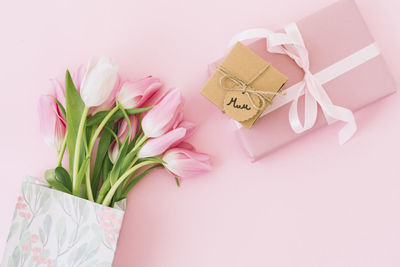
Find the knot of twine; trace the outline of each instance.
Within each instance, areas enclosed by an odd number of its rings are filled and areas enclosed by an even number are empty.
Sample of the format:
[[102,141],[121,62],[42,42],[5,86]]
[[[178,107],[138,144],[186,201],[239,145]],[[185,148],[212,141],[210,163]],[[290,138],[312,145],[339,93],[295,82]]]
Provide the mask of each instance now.
[[[263,110],[267,101],[270,105],[271,101],[264,96],[271,95],[275,95],[279,93],[279,91],[277,92],[266,91],[256,90],[250,85],[261,76],[270,66],[269,64],[264,67],[249,81],[245,82],[237,76],[232,73],[222,66],[219,66],[217,69],[223,76],[219,79],[220,87],[228,91],[240,91],[244,94],[246,94],[250,102],[255,109],[259,110]],[[236,86],[234,87],[228,87],[223,84],[225,79],[232,81]],[[257,106],[252,99],[251,95],[257,96],[259,98],[261,105]]]

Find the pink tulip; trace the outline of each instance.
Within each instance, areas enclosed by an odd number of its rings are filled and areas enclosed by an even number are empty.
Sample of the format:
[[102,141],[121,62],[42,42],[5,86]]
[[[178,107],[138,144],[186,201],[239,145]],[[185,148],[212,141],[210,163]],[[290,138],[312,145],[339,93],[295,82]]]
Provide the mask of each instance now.
[[183,121],[178,124],[178,128],[172,130],[158,137],[150,139],[146,142],[139,152],[138,155],[139,158],[151,157],[155,156],[160,155],[166,151],[167,149],[175,147],[179,144],[185,139],[191,136],[194,132],[195,128],[195,124],[187,121]]
[[178,143],[182,141],[186,134],[186,129],[182,128],[179,128],[172,130],[167,133],[156,138],[153,138],[147,141],[138,153],[138,157],[140,158],[151,157],[159,155],[166,151],[169,148]]
[[[120,123],[119,122],[119,127],[117,136],[121,143],[123,142],[125,138],[129,131],[129,128],[126,119],[122,119]],[[115,140],[114,140],[110,146],[109,151],[108,151],[111,162],[115,163],[115,161],[118,155],[119,151],[118,145]],[[138,121],[136,117],[137,116],[130,116],[131,130],[129,134],[129,141],[132,141],[136,134],[137,130]]]
[[[49,94],[61,103],[64,108],[66,108],[65,91],[64,87],[62,85],[59,81],[55,79],[52,79],[50,80],[52,92]],[[66,124],[66,119],[62,113],[60,108],[56,101],[57,109],[57,113],[59,117],[60,117],[64,124],[65,126]]]
[[136,108],[141,106],[159,90],[163,86],[159,79],[150,76],[134,82],[127,81],[123,84],[120,91],[117,96],[117,100],[121,103],[123,107],[127,109]]
[[83,65],[81,65],[73,74],[72,79],[75,86],[78,92],[80,92],[80,87],[84,76],[86,71],[86,67]]
[[66,133],[66,126],[63,119],[59,113],[58,106],[55,100],[55,97],[50,95],[45,95],[40,98],[39,103],[38,112],[39,110],[40,127],[41,133],[46,143],[56,149],[57,152],[61,150],[62,143]]
[[176,119],[172,127],[173,129],[177,128],[179,124],[183,121],[183,115],[184,117],[183,110],[180,110],[177,115],[176,118]]
[[192,145],[189,143],[186,142],[182,142],[176,146],[176,148],[180,148],[193,151],[195,150],[193,145]]
[[188,138],[193,135],[194,131],[195,133],[196,126],[193,122],[185,121],[181,121],[178,125],[177,127],[180,128],[185,128],[186,130],[185,140],[187,138]]
[[175,148],[166,152],[163,157],[163,161],[165,161],[164,166],[167,169],[173,174],[179,177],[184,178],[193,176],[205,173],[211,170],[210,159],[208,155],[200,153],[186,149],[180,148]]
[[170,91],[161,98],[156,104],[144,117],[142,121],[142,126],[144,133],[147,137],[158,137],[171,130],[175,123],[180,113],[181,109],[183,105],[183,99],[180,90],[177,88]]
[[52,92],[55,97],[63,106],[65,108],[66,103],[65,96],[65,90],[61,83],[57,80],[55,79],[51,79],[50,81],[52,88],[53,92]]
[[[120,123],[120,125],[118,131],[118,137],[122,142],[128,133],[129,129],[127,121],[123,118]],[[137,130],[138,121],[136,116],[133,115],[129,117],[129,118],[131,126],[131,131],[129,134],[129,141],[133,141],[131,140],[135,137]]]

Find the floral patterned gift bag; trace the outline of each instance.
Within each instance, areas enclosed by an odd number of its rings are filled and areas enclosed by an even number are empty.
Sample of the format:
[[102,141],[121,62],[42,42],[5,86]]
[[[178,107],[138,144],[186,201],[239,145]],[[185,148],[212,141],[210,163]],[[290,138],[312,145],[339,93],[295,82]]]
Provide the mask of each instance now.
[[58,266],[62,267],[81,266],[94,266],[101,267],[112,266],[112,264],[124,213],[122,207],[111,208],[68,194],[49,188],[38,179],[28,178],[22,185],[11,226],[1,267],[38,266]]

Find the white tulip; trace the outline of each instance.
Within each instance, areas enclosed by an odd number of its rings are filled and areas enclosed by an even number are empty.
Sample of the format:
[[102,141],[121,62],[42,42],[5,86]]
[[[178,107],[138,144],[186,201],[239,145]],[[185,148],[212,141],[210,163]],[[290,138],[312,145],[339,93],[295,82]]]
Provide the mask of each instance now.
[[113,89],[117,80],[118,73],[118,66],[109,59],[105,57],[102,57],[97,60],[92,58],[88,63],[80,88],[80,94],[85,104],[85,106],[89,107],[98,106],[102,104],[107,100]]

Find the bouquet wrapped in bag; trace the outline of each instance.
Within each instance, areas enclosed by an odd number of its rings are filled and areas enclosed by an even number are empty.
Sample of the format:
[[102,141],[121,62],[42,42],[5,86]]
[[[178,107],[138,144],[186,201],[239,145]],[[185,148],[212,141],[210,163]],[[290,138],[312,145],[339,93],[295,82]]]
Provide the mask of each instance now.
[[[162,86],[160,80],[150,76],[137,81],[120,81],[117,66],[107,58],[91,59],[86,68],[82,67],[73,75],[67,70],[65,78],[65,87],[56,80],[52,80],[52,92],[41,97],[39,104],[40,128],[46,143],[54,147],[58,154],[57,165],[45,172],[45,179],[28,178],[22,185],[7,242],[6,249],[1,266],[111,266],[123,218],[126,198],[129,192],[143,177],[156,168],[166,168],[175,178],[176,183],[180,185],[180,179],[210,171],[209,156],[195,151],[193,146],[183,141],[194,133],[195,125],[183,119],[183,99],[179,89],[172,89],[165,93],[152,105],[148,104]],[[69,158],[63,161],[64,156]]]

